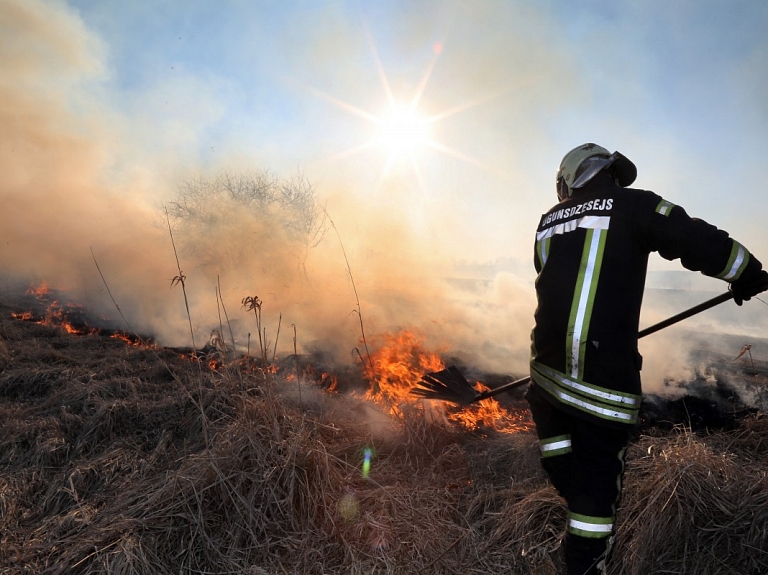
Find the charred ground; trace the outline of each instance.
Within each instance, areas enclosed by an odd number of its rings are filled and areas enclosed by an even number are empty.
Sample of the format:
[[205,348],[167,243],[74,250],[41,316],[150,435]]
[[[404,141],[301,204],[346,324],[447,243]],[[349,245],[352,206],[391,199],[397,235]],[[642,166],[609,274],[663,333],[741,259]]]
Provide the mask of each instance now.
[[[26,311],[15,302],[0,309],[0,573],[416,573],[554,573],[561,565],[564,506],[539,469],[535,435],[528,429],[515,433],[467,432],[415,404],[402,406],[398,416],[385,415],[377,405],[350,394],[328,391],[321,378],[299,385],[254,364],[195,362],[179,351],[138,344],[104,331],[73,334],[59,327],[13,317]],[[661,572],[755,575],[768,572],[768,420],[760,410],[733,411],[726,424],[693,427],[664,414],[669,426],[647,420],[630,448],[616,554],[610,573],[631,575]],[[363,378],[350,372],[345,385],[353,388]],[[513,408],[521,399],[513,396],[503,399]],[[367,451],[371,471],[364,472]]]

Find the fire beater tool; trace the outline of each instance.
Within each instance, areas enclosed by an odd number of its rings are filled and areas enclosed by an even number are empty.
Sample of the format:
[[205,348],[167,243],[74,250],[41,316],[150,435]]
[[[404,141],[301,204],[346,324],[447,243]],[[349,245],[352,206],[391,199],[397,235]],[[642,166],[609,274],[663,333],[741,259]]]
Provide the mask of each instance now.
[[[467,405],[509,391],[527,384],[532,379],[528,376],[479,393],[454,365],[440,371],[427,373],[422,378],[417,387],[411,390],[411,394],[424,399],[429,399],[447,401],[462,405]],[[642,330],[638,334],[639,339],[718,305],[733,298],[733,293],[729,291]]]

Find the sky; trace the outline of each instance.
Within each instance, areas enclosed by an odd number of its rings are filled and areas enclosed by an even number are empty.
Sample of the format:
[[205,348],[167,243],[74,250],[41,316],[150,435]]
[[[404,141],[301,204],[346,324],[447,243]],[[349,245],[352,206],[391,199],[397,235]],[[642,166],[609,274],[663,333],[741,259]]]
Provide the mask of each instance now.
[[[0,197],[2,201],[0,269],[6,276],[29,282],[47,282],[106,315],[116,315],[105,284],[136,327],[177,345],[186,338],[183,299],[170,284],[181,268],[187,280],[199,340],[219,322],[218,286],[236,319],[239,344],[253,327],[239,305],[243,296],[259,295],[271,334],[280,320],[295,326],[306,349],[335,345],[342,355],[356,344],[361,314],[371,334],[411,327],[419,329],[434,346],[463,352],[490,370],[524,370],[534,307],[532,247],[537,218],[555,203],[555,172],[565,152],[587,141],[627,155],[639,168],[635,187],[649,189],[730,233],[764,261],[768,261],[768,234],[760,213],[766,207],[763,166],[768,153],[768,4],[757,0],[606,1],[518,0],[429,1],[186,1],[0,0]],[[276,181],[308,184],[323,215],[320,243],[289,237],[280,213],[248,216],[216,195],[196,208],[216,212],[216,218],[170,220],[165,209],[220,177],[268,172]],[[755,334],[768,324],[766,306],[753,304],[752,313],[730,311],[716,316]],[[680,268],[653,255],[648,286],[670,287],[667,271]],[[651,299],[643,321],[677,311]],[[690,280],[697,289],[722,291],[716,280]]]

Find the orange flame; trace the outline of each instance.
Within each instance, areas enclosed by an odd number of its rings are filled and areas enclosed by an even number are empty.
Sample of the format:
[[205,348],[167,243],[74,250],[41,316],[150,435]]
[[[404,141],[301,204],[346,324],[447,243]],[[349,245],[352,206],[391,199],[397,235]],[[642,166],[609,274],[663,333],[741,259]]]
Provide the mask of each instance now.
[[424,350],[424,336],[404,330],[396,334],[383,334],[375,338],[374,344],[379,346],[370,356],[370,362],[364,363],[364,375],[373,385],[366,395],[367,399],[386,400],[395,404],[405,401],[411,401],[410,392],[425,372],[442,370],[445,366],[437,354]]
[[67,314],[74,313],[81,310],[82,306],[74,304],[65,304],[63,307],[58,301],[53,300],[47,309],[45,318],[41,323],[48,325],[62,327],[67,333],[77,335],[86,335],[95,332],[95,329],[87,326],[79,327],[75,327],[67,318]]
[[[370,362],[364,361],[364,374],[371,386],[365,398],[381,403],[389,404],[392,412],[398,411],[397,406],[406,403],[415,403],[422,400],[415,399],[411,392],[425,373],[445,369],[445,364],[437,353],[425,350],[425,336],[406,330],[393,334],[383,334],[375,338],[374,344],[376,348],[370,357]],[[443,415],[466,430],[490,429],[511,433],[532,428],[532,423],[526,409],[511,410],[501,406],[497,400],[490,398],[462,409],[445,402],[430,401],[431,409],[443,409]],[[489,389],[479,382],[475,386],[480,391]]]
[[[311,365],[305,365],[301,370],[299,381],[305,381],[312,382],[318,385],[328,392],[338,392],[338,375],[331,373],[318,371]],[[297,382],[297,375],[293,368],[288,368],[282,376],[287,382]],[[274,374],[281,372],[278,366],[274,364]]]
[[332,392],[336,391],[338,386],[338,379],[336,375],[325,373],[321,374],[321,384],[325,387],[327,391]]
[[[500,432],[514,432],[532,429],[532,422],[527,410],[510,410],[501,406],[498,401],[492,398],[488,398],[478,402],[469,409],[462,410],[448,415],[449,419],[458,423],[463,427],[469,430],[474,430],[480,428],[490,428]],[[475,388],[481,392],[490,389],[478,381]]]
[[69,319],[82,313],[82,306],[75,304],[60,304],[57,300],[53,298],[50,288],[46,282],[42,282],[38,287],[31,286],[27,289],[27,293],[36,297],[42,305],[46,307],[45,316],[41,319],[37,319],[32,312],[14,313],[12,314],[14,318],[24,321],[31,321],[43,325],[63,328],[68,334],[82,335],[93,334],[96,330],[84,324],[80,327],[76,327]]
[[27,289],[27,293],[35,296],[39,298],[50,294],[50,288],[44,280],[38,287],[31,286]]
[[156,347],[145,342],[139,337],[130,335],[124,332],[115,332],[110,335],[109,338],[116,339],[122,341],[127,345],[138,347],[143,347],[151,348]]

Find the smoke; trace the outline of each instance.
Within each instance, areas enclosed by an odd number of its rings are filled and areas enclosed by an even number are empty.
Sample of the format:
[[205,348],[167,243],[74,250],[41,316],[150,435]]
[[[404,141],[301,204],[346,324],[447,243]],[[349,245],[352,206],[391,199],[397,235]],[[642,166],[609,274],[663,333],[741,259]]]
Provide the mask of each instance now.
[[463,355],[479,367],[491,371],[519,373],[526,368],[533,292],[510,273],[500,272],[491,281],[457,279],[455,268],[443,259],[430,257],[429,243],[413,231],[405,214],[393,207],[381,212],[372,207],[344,196],[343,204],[331,197],[326,208],[316,211],[316,225],[310,242],[306,235],[289,233],[287,214],[275,208],[247,212],[220,199],[205,211],[206,221],[200,226],[179,220],[176,235],[180,257],[189,271],[187,282],[196,324],[208,324],[216,317],[212,286],[219,285],[232,322],[223,328],[227,335],[231,327],[241,347],[250,332],[252,343],[258,335],[255,315],[245,314],[238,304],[245,295],[261,299],[260,315],[267,349],[274,349],[278,326],[283,324],[282,352],[290,342],[288,326],[295,326],[301,348],[332,352],[337,359],[351,359],[355,348],[361,349],[364,332],[370,344],[379,333],[414,330],[424,335],[432,349],[449,350]]
[[162,208],[184,199],[184,187],[219,176],[183,176],[176,182],[152,172],[169,161],[167,157],[140,167],[130,120],[105,107],[100,99],[109,74],[103,45],[64,4],[5,1],[0,6],[3,22],[13,22],[13,34],[3,34],[0,56],[3,62],[0,155],[3,245],[0,261],[3,276],[35,284],[45,281],[102,316],[120,322],[106,286],[135,330],[156,336],[165,345],[190,345],[189,323],[180,286],[171,282],[180,273],[175,261],[178,255],[198,346],[223,325],[224,338],[254,351],[258,335],[255,315],[242,308],[241,301],[249,295],[260,298],[264,345],[283,354],[291,352],[294,327],[299,349],[324,349],[347,361],[366,330],[367,335],[410,328],[423,332],[434,347],[463,350],[482,366],[502,371],[524,369],[524,358],[513,355],[515,335],[531,312],[513,312],[519,301],[530,305],[530,297],[510,278],[499,278],[481,292],[466,293],[447,284],[453,271],[413,225],[412,214],[391,204],[376,205],[342,189],[325,190],[325,198],[315,197],[318,210],[323,202],[332,221],[318,214],[325,233],[313,237],[292,235],[290,214],[229,202],[221,196],[204,194],[195,206],[199,217],[170,213],[176,254]]
[[669,396],[675,396],[685,392],[676,383],[693,381],[696,377],[697,366],[691,363],[691,354],[695,348],[695,344],[689,339],[683,338],[676,329],[669,332],[658,332],[641,341],[639,347],[644,358],[642,372],[643,392]]
[[[120,321],[94,261],[94,255],[109,289],[134,329],[172,346],[190,345],[189,320],[177,276],[183,275],[196,343],[201,346],[215,329],[253,352],[261,335],[266,347],[280,355],[292,354],[294,333],[299,351],[324,350],[343,361],[352,361],[363,337],[407,328],[425,335],[428,347],[448,352],[485,371],[518,374],[526,373],[535,300],[529,241],[539,213],[550,206],[520,175],[526,169],[551,192],[551,166],[539,169],[551,144],[540,128],[543,116],[554,114],[569,98],[588,98],[570,60],[559,58],[558,37],[543,13],[513,7],[516,34],[495,28],[486,35],[483,58],[473,57],[474,36],[452,22],[469,21],[478,28],[495,17],[486,6],[458,14],[433,35],[449,30],[452,43],[445,49],[423,101],[436,113],[476,101],[494,100],[504,111],[497,116],[479,104],[455,116],[456,123],[435,124],[442,143],[484,163],[470,176],[458,174],[462,160],[438,154],[421,164],[422,194],[414,194],[395,169],[384,179],[382,165],[360,162],[346,170],[331,162],[321,169],[313,194],[318,234],[296,234],[290,210],[231,202],[221,195],[204,195],[195,207],[200,218],[170,211],[174,248],[163,208],[182,201],[187,185],[243,174],[245,169],[270,169],[243,155],[205,165],[196,156],[206,126],[225,113],[217,92],[202,80],[182,71],[150,93],[139,93],[120,111],[111,107],[114,87],[108,46],[86,27],[75,11],[62,2],[0,0],[0,102],[0,186],[1,274],[28,283],[48,282],[102,317]],[[381,85],[373,67],[355,62],[370,73],[367,84],[337,65],[349,44],[316,28],[312,37],[288,57],[338,81],[355,105],[372,102],[360,93],[365,85]],[[643,340],[644,381],[653,390],[668,378],[682,379],[690,375],[689,346],[669,333]],[[414,24],[408,54],[431,41],[426,27]],[[378,178],[375,191],[348,183],[363,170]],[[255,314],[242,308],[241,300],[250,296],[262,301],[260,334]],[[476,263],[508,255],[510,260],[481,268],[455,264],[470,254]],[[524,32],[532,18],[548,42]],[[289,137],[301,152],[304,138],[296,126]],[[281,184],[297,185],[296,175],[273,176]],[[477,135],[477,124],[500,124],[497,129]],[[661,319],[668,309],[651,303],[650,313]],[[356,43],[365,34],[344,28]],[[237,137],[221,147],[237,148]],[[568,97],[557,86],[568,84]]]

